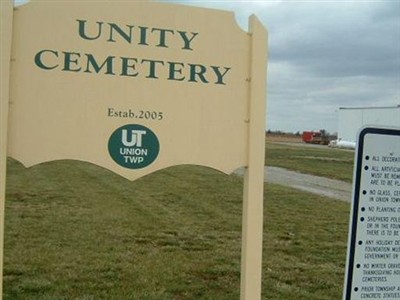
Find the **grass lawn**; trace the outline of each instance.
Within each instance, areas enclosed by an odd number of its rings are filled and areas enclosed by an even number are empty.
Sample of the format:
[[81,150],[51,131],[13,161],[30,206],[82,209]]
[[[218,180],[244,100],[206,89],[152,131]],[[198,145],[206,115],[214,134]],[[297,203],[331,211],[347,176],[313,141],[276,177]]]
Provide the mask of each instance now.
[[265,164],[271,166],[281,167],[309,174],[345,181],[350,183],[352,182],[354,158],[354,151],[339,149],[334,149],[326,147],[315,147],[296,145],[294,145],[266,142],[266,159]]
[[[195,300],[199,299],[222,300],[239,299],[242,201],[242,179],[234,175],[228,176],[207,168],[190,166],[182,166],[166,169],[132,182],[96,166],[80,162],[66,161],[53,162],[26,169],[14,160],[9,159],[8,167],[5,230],[4,284],[4,299],[14,300],[45,299],[82,299]],[[343,282],[349,210],[349,204],[301,192],[278,185],[265,185],[265,204],[263,278],[263,299],[302,299],[307,300],[340,299]]]

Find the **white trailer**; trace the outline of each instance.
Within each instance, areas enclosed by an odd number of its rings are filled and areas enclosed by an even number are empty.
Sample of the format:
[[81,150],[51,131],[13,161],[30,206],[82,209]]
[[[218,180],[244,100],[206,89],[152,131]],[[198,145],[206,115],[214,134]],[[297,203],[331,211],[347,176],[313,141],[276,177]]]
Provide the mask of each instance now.
[[400,105],[395,106],[385,107],[343,107],[339,108],[339,112],[338,137],[338,142],[342,141],[349,142],[355,142],[357,133],[360,128],[365,125],[377,125],[391,127],[395,127],[400,128]]

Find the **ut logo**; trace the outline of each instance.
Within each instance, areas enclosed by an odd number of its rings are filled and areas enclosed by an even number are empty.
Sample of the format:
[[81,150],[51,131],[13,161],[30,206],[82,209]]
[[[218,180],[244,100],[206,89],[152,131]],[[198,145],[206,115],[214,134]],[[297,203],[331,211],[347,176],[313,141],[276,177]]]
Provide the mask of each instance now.
[[142,138],[146,133],[146,131],[142,130],[130,130],[131,134],[130,140],[128,142],[128,131],[127,129],[123,129],[122,132],[122,142],[124,146],[129,147],[137,146],[138,147],[142,147]]

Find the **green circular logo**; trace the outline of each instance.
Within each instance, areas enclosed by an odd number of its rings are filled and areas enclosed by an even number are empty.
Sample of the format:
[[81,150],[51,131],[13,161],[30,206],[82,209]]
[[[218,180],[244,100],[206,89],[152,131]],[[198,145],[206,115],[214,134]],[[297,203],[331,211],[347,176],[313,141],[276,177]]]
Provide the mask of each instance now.
[[108,147],[109,154],[116,163],[123,167],[131,169],[138,169],[146,167],[155,161],[159,153],[160,145],[157,136],[148,128],[144,126],[136,124],[130,124],[121,127],[114,131],[109,140]]

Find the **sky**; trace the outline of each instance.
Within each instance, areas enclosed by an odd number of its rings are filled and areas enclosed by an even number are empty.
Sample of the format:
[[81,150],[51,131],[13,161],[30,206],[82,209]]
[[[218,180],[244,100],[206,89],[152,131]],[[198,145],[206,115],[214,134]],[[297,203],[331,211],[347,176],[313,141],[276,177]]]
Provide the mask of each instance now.
[[267,120],[266,129],[274,131],[295,132],[324,129],[331,133],[338,132],[338,108],[343,107],[375,107],[400,105],[400,0],[310,0],[214,1],[158,0],[165,2],[234,11],[238,23],[246,31],[248,27],[248,17],[254,13],[269,31],[269,48],[267,78]]

